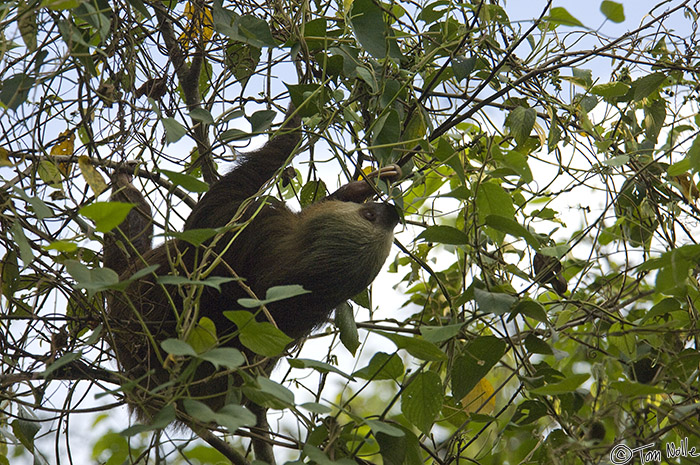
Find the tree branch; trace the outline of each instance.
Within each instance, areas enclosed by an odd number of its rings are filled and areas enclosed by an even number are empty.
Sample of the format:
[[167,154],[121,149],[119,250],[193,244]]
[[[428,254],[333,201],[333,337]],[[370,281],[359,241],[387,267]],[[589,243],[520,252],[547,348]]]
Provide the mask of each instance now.
[[[185,102],[189,111],[201,108],[201,96],[199,90],[199,78],[204,58],[203,43],[194,55],[191,64],[186,64],[186,56],[175,36],[171,21],[164,6],[157,2],[152,3],[169,58],[173,64],[185,98]],[[209,141],[207,131],[208,125],[198,121],[194,121],[194,137],[197,147],[199,158],[193,162],[188,171],[190,172],[200,166],[204,180],[210,184],[216,181],[217,177],[211,151],[211,145]]]

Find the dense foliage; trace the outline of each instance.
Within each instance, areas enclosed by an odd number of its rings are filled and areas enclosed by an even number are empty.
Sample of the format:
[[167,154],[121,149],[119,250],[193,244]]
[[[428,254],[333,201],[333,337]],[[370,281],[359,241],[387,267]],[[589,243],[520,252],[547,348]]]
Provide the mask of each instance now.
[[[513,6],[501,0],[255,2],[104,0],[19,0],[0,3],[0,205],[1,292],[0,307],[0,463],[71,463],[91,456],[95,463],[213,463],[252,460],[250,442],[271,440],[279,462],[419,464],[621,463],[640,460],[640,446],[650,460],[685,463],[683,444],[700,447],[698,321],[700,246],[697,242],[700,157],[698,1],[661,1],[634,25],[624,15],[648,6],[603,0],[585,19],[550,1],[530,2],[526,21],[510,21]],[[290,353],[271,379],[252,379],[241,390],[271,411],[272,437],[258,434],[253,415],[243,407],[214,413],[194,401],[185,404],[189,414],[216,425],[215,436],[227,440],[231,450],[217,451],[193,433],[126,422],[116,364],[104,341],[104,294],[124,289],[115,272],[101,266],[101,238],[125,217],[130,205],[108,202],[111,173],[130,161],[136,184],[158,213],[159,242],[176,233],[199,195],[257,135],[274,132],[290,99],[304,115],[304,151],[270,192],[302,206],[362,173],[393,162],[402,165],[405,178],[386,194],[404,211],[404,225],[390,259],[390,276],[337,312],[335,321],[312,342],[316,350]],[[219,349],[203,320],[194,330],[162,345],[178,363],[212,363],[238,370],[242,361]],[[248,337],[251,350],[267,355],[279,354],[285,346],[272,327]],[[179,277],[183,288],[218,285]],[[253,299],[230,308],[256,310],[262,302]]]

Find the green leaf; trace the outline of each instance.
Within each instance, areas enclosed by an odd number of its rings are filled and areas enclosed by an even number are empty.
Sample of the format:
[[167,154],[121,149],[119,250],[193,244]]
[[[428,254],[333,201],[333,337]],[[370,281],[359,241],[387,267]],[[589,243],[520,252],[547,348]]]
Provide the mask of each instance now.
[[230,282],[239,280],[240,278],[229,277],[211,276],[203,280],[192,280],[184,276],[170,275],[162,275],[157,277],[156,282],[160,284],[178,286],[183,285],[208,286],[217,289],[217,291],[221,292],[221,285]]
[[297,358],[288,358],[287,361],[291,367],[300,369],[311,368],[321,373],[334,373],[339,375],[351,381],[354,381],[353,377],[347,374],[340,370],[336,367],[332,365],[318,361],[309,359]]
[[519,314],[522,314],[537,321],[544,323],[548,323],[548,320],[546,312],[543,306],[538,302],[528,299],[521,299],[513,309],[508,320],[509,322]]
[[512,150],[506,153],[502,161],[503,165],[517,173],[521,178],[524,183],[528,183],[533,180],[533,176],[527,161],[527,157],[518,151]]
[[253,426],[256,422],[255,415],[244,407],[239,405],[231,404],[226,405],[217,412],[215,412],[204,403],[191,399],[184,399],[183,404],[185,409],[189,415],[203,423],[208,423],[213,422],[225,427],[232,433],[245,426]]
[[452,245],[463,245],[468,244],[469,238],[467,234],[451,226],[441,225],[435,225],[427,228],[417,236],[416,240],[423,240],[427,242],[433,242]]
[[197,354],[193,347],[186,342],[178,339],[169,338],[164,340],[160,343],[161,347],[169,354],[176,356],[196,356]]
[[468,344],[463,353],[456,358],[452,368],[451,377],[452,390],[453,396],[457,399],[461,399],[468,394],[503,356],[506,350],[506,346],[505,342],[493,336],[482,336],[476,338]]
[[408,385],[403,391],[401,395],[401,410],[408,420],[422,432],[427,435],[430,431],[434,422],[442,408],[444,394],[442,382],[439,375],[431,371],[417,373]]
[[249,139],[254,135],[236,128],[230,129],[223,132],[219,135],[219,137],[223,143],[227,143],[237,141],[241,141]]
[[159,172],[163,174],[176,186],[181,186],[190,192],[201,193],[208,191],[210,185],[188,174],[181,173],[167,170],[159,170]]
[[264,132],[269,129],[277,114],[274,110],[261,110],[252,114],[248,119],[251,125],[251,132],[256,134]]
[[570,14],[565,8],[561,7],[555,7],[550,10],[550,15],[546,18],[550,23],[562,25],[567,26],[578,26],[583,27],[583,24],[577,19]]
[[221,34],[232,38],[238,34],[236,29],[232,26],[236,16],[234,12],[223,7],[223,1],[214,1],[212,4],[212,19],[215,31]]
[[297,113],[302,117],[308,117],[316,115],[324,106],[327,102],[328,97],[323,86],[316,84],[303,84],[293,85],[285,84],[289,91],[292,102],[297,109]]
[[669,297],[665,298],[656,304],[640,319],[640,325],[651,319],[658,316],[665,316],[671,313],[681,310],[681,306],[679,301],[675,298]]
[[656,72],[642,77],[636,80],[632,83],[632,87],[634,90],[634,100],[637,101],[643,100],[659,89],[659,87],[667,80],[667,75],[662,72]]
[[690,168],[696,172],[700,172],[700,135],[695,137],[687,153],[686,158],[689,162]]
[[215,229],[189,229],[182,232],[170,232],[170,235],[175,238],[185,241],[195,246],[199,246],[216,235],[222,231],[222,228]]
[[648,140],[656,142],[663,126],[666,116],[666,102],[662,99],[654,99],[650,105],[644,105],[644,115],[645,115],[643,123],[644,129]]
[[36,196],[29,196],[24,190],[20,189],[15,186],[13,189],[14,192],[28,203],[30,204],[33,211],[37,218],[41,220],[54,217],[55,215],[52,209],[46,205],[46,204],[40,197]]
[[60,189],[63,180],[63,176],[55,163],[45,160],[40,161],[37,169],[37,173],[42,181],[54,188]]
[[261,300],[252,298],[244,298],[238,299],[238,303],[245,308],[255,308],[275,302],[295,297],[301,295],[310,293],[312,291],[305,290],[301,285],[283,285],[279,286],[275,286],[267,290],[265,299]]
[[118,290],[125,290],[131,282],[139,280],[144,277],[150,275],[156,271],[160,266],[159,264],[153,265],[140,269],[127,278],[115,285],[111,286],[111,289]]
[[258,376],[256,381],[260,384],[261,392],[271,395],[289,407],[293,406],[295,402],[294,393],[280,384],[271,380],[264,376]]
[[234,27],[238,33],[232,38],[259,47],[276,47],[278,43],[274,38],[270,30],[268,23],[262,19],[252,15],[245,15],[237,17],[234,21]]
[[483,223],[488,215],[498,215],[513,219],[515,215],[515,210],[512,197],[498,184],[493,182],[484,182],[479,187],[476,196],[475,202],[479,218]]
[[354,0],[352,3],[352,8],[349,16],[352,29],[354,34],[358,41],[367,52],[377,59],[384,59],[388,54],[395,58],[400,58],[400,53],[395,41],[389,34],[389,28],[384,19],[385,14],[378,4],[370,0]]
[[38,6],[35,2],[31,2],[29,6],[25,0],[21,0],[17,2],[17,25],[27,49],[32,53],[36,51],[37,47],[37,32],[38,30],[37,17]]
[[592,85],[593,81],[592,74],[592,70],[588,69],[572,68],[572,77],[562,76],[562,78],[572,83],[585,89],[589,89]]
[[558,143],[561,139],[562,131],[559,121],[554,109],[550,109],[551,121],[550,125],[550,129],[547,140],[547,149],[549,153],[553,152],[557,148]]
[[424,325],[420,327],[420,331],[425,340],[435,344],[438,344],[451,339],[459,334],[464,325],[463,323],[454,324],[443,326],[426,326]]
[[240,405],[231,404],[227,404],[218,411],[214,419],[215,422],[227,428],[229,432],[233,434],[242,427],[248,426],[252,426],[256,424],[256,418],[254,414],[244,407]]
[[315,51],[325,49],[326,42],[333,39],[328,36],[328,21],[323,17],[319,17],[305,22],[304,27],[304,39],[308,48]]
[[609,101],[614,101],[617,97],[621,97],[627,94],[630,88],[629,84],[619,81],[612,82],[596,85],[591,88],[591,93],[598,95]]
[[625,19],[624,10],[623,5],[617,2],[612,1],[608,0],[604,0],[601,4],[600,11],[604,14],[606,18],[616,23],[622,23]]
[[78,245],[70,241],[61,240],[57,241],[53,241],[48,245],[43,248],[46,250],[55,250],[60,252],[69,253],[74,252],[78,249]]
[[531,353],[548,355],[552,355],[553,351],[549,344],[533,335],[534,334],[529,334],[525,339],[524,344],[526,349]]
[[65,265],[68,272],[76,281],[76,287],[87,290],[91,295],[96,292],[106,290],[119,283],[119,277],[116,272],[108,268],[95,268],[91,269],[78,261],[74,260],[66,260]]
[[379,119],[375,125],[373,131],[372,150],[375,154],[381,163],[385,165],[393,161],[392,154],[400,140],[401,130],[401,123],[397,111],[392,109]]
[[98,439],[92,450],[92,458],[97,460],[99,458],[103,456],[110,457],[105,461],[100,460],[99,463],[104,463],[104,465],[120,465],[128,461],[131,450],[128,443],[127,438],[116,432],[108,432]]
[[95,224],[95,229],[99,232],[108,232],[120,225],[134,206],[132,203],[114,202],[95,202],[91,204],[83,207],[79,211],[80,214],[92,220]]
[[520,425],[525,425],[530,424],[543,417],[546,415],[548,410],[547,405],[542,402],[535,400],[525,400],[519,404],[513,417],[512,418],[513,423]]
[[687,291],[687,284],[691,267],[694,264],[689,260],[677,249],[670,252],[668,256],[669,261],[668,265],[664,266],[658,271],[655,282],[656,287],[655,291],[668,295],[682,297],[686,295]]
[[529,138],[535,124],[537,113],[533,108],[527,108],[520,106],[518,106],[510,112],[507,118],[511,131],[518,145],[523,145]]
[[187,336],[186,341],[198,354],[205,352],[215,347],[217,343],[216,330],[214,322],[209,317],[202,317],[197,323]]
[[625,398],[644,396],[662,394],[666,394],[669,392],[665,389],[656,387],[650,385],[629,381],[611,381],[610,384],[611,388],[616,390],[625,396]]
[[9,299],[11,298],[18,289],[20,274],[17,254],[13,249],[9,249],[2,261],[1,265],[0,282],[2,286],[2,295]]
[[176,142],[182,138],[187,132],[185,127],[173,118],[167,117],[161,120],[164,127],[166,133],[165,136],[166,143],[168,144]]
[[394,342],[399,349],[403,349],[415,357],[427,361],[442,361],[446,359],[445,353],[438,347],[434,344],[419,337],[408,337],[396,334],[381,331],[377,331],[377,334],[380,334]]
[[203,108],[193,108],[189,113],[190,118],[196,121],[202,122],[206,124],[214,124],[214,120],[213,117],[209,111]]
[[19,249],[19,254],[24,266],[28,266],[34,259],[34,255],[33,250],[29,242],[19,221],[16,221],[12,223],[11,229],[12,237],[15,243]]
[[255,319],[255,315],[248,311],[224,311],[223,313],[226,318],[234,322],[239,329],[239,331],[243,329],[250,325],[254,325],[258,323]]
[[400,427],[382,421],[376,420],[365,420],[365,424],[370,427],[371,430],[374,435],[383,434],[394,437],[403,437],[405,433]]
[[380,451],[384,465],[423,465],[423,455],[421,447],[417,437],[413,432],[407,428],[397,425],[397,427],[403,431],[404,435],[400,437],[388,435],[381,433],[374,434],[380,449]]
[[198,358],[202,359],[211,363],[218,369],[221,366],[232,370],[237,368],[245,363],[245,359],[242,353],[238,349],[230,347],[215,347],[203,353],[199,354]]
[[518,223],[513,219],[498,215],[490,215],[486,217],[485,225],[515,237],[522,237],[533,249],[538,250],[540,246],[540,243],[528,229]]
[[476,64],[476,58],[477,57],[473,56],[468,58],[462,57],[455,57],[452,61],[452,66],[453,72],[455,77],[458,82],[468,77],[474,69]]
[[299,199],[300,205],[304,208],[324,198],[328,193],[325,183],[320,180],[316,181],[312,180],[304,184],[299,195]]
[[234,76],[242,85],[246,84],[250,77],[254,75],[261,56],[261,48],[237,41],[230,41],[226,47],[225,64],[230,69]]
[[[678,176],[683,174],[691,170],[691,159],[687,156],[684,159],[670,165],[667,170],[667,174],[670,176]],[[700,144],[695,148],[696,154],[700,157]],[[697,136],[693,143],[698,139]],[[687,155],[690,155],[690,151],[686,154]],[[698,166],[700,169],[700,164],[699,162]],[[695,161],[700,162],[700,159]],[[692,143],[691,148],[692,150]]]
[[418,14],[417,18],[429,24],[434,22],[443,17],[449,9],[447,8],[450,2],[443,0],[439,0],[434,2],[426,4],[421,8]]
[[586,381],[590,378],[590,374],[575,374],[567,377],[560,382],[550,383],[541,387],[528,390],[531,394],[555,396],[574,392]]
[[389,354],[382,352],[377,352],[372,358],[369,364],[353,373],[352,376],[362,379],[369,380],[397,380],[403,375],[405,368],[401,358],[396,354]]
[[127,0],[128,3],[145,18],[147,19],[151,18],[151,15],[149,11],[145,6],[142,1],[143,0]]
[[359,335],[352,308],[346,301],[335,308],[335,315],[334,322],[339,331],[341,342],[351,354],[355,355],[356,351],[360,347]]
[[628,155],[618,155],[620,156],[615,156],[608,159],[602,161],[602,164],[606,166],[617,167],[623,166],[629,162],[630,158]]
[[447,137],[440,137],[437,142],[436,149],[435,147],[434,155],[438,160],[451,168],[461,181],[461,183],[466,185],[465,170],[461,158],[461,152],[457,152],[449,141]]
[[478,288],[474,288],[474,292],[475,300],[480,311],[494,314],[495,315],[502,315],[509,312],[512,309],[514,304],[518,301],[517,297],[503,293],[494,293]]
[[268,357],[273,357],[282,353],[293,340],[269,322],[257,322],[252,313],[245,311],[223,311],[224,315],[236,324],[239,332],[239,341],[246,347],[256,353]]
[[35,79],[23,73],[19,73],[7,78],[3,78],[2,87],[0,90],[0,102],[9,109],[15,110],[26,101],[30,91],[34,85]]
[[636,356],[638,343],[635,334],[630,331],[630,326],[617,322],[610,325],[608,332],[608,350],[614,354],[618,355],[621,354],[626,358],[631,359]]
[[298,406],[313,413],[321,415],[326,415],[330,414],[333,410],[329,407],[325,405],[314,402],[308,402],[298,405]]
[[[377,81],[377,76],[369,69],[364,66],[357,66],[354,71],[360,79],[370,86],[372,93],[378,93],[379,84]],[[379,134],[379,132],[384,123],[384,121],[380,118],[375,125],[374,130],[374,134]],[[385,119],[388,114],[387,114],[383,115]]]
[[[350,465],[347,461],[343,460],[339,460],[338,462],[331,460],[326,453],[317,447],[316,447],[308,443],[303,446],[303,453],[310,459],[310,463],[313,463],[317,465],[335,465],[339,463],[342,465]],[[297,461],[299,462],[295,462],[289,463],[289,465],[300,465],[308,462]]]
[[67,352],[52,363],[48,364],[46,370],[40,375],[44,378],[49,378],[52,373],[58,369],[72,362],[81,358],[82,354],[81,352]]
[[274,357],[284,352],[286,347],[294,341],[271,323],[263,322],[256,325],[256,331],[249,330],[243,331],[239,338],[241,343],[249,349],[258,354],[269,357]]

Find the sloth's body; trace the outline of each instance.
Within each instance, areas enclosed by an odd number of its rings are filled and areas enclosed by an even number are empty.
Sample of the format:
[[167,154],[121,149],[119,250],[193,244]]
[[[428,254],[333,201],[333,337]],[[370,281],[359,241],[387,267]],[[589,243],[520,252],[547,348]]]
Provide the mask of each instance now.
[[[175,274],[190,276],[203,262],[210,265],[219,254],[222,259],[209,276],[240,277],[256,296],[264,298],[267,290],[273,286],[297,284],[312,292],[267,305],[269,314],[280,329],[297,342],[325,321],[335,307],[365,289],[376,276],[389,253],[395,227],[399,218],[394,208],[384,203],[361,203],[374,193],[366,182],[350,183],[322,201],[295,213],[276,199],[259,199],[250,201],[290,157],[300,138],[298,130],[274,137],[261,149],[245,156],[239,165],[213,185],[194,208],[185,225],[186,230],[230,226],[232,219],[243,227],[235,226],[218,238],[210,249],[207,242],[199,248],[180,240],[170,241],[152,250],[149,243],[141,243],[131,259],[110,260],[117,267],[127,262],[125,269],[116,269],[126,278],[146,266],[159,265],[156,275]],[[126,397],[142,419],[148,419],[174,397],[174,390],[203,401],[215,409],[225,404],[230,381],[224,376],[215,376],[209,363],[202,364],[186,382],[180,379],[167,389],[152,390],[171,380],[173,374],[164,367],[165,352],[155,348],[163,339],[177,337],[177,314],[182,314],[185,305],[198,305],[198,318],[207,317],[215,323],[218,340],[227,346],[243,348],[234,336],[235,325],[223,315],[223,311],[243,309],[237,304],[238,299],[250,296],[238,280],[221,284],[221,290],[202,285],[200,298],[186,300],[176,286],[158,284],[152,275],[132,283],[123,293],[117,293],[110,298],[108,316],[111,338],[110,343],[116,354],[120,367],[128,379],[137,380]],[[129,216],[143,215],[145,200],[135,201],[133,185],[116,182],[119,190],[112,197],[117,200],[125,199],[138,204]],[[106,257],[118,255],[113,251],[105,250]]]

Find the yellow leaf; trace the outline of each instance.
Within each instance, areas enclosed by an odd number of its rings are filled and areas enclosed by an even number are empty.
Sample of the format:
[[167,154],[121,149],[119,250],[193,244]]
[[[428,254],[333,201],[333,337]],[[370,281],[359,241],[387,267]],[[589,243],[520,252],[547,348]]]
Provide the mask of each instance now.
[[12,162],[9,157],[9,153],[10,153],[7,149],[0,147],[0,166],[15,166]]
[[546,135],[544,130],[540,124],[535,122],[534,129],[538,136],[540,143],[542,146],[546,146],[547,142],[547,135]]
[[184,49],[189,49],[194,43],[195,38],[200,37],[204,43],[212,38],[213,32],[213,18],[211,10],[203,4],[193,5],[192,2],[187,2],[184,12],[184,15],[188,21],[187,25],[179,40]]
[[83,177],[86,181],[96,196],[105,191],[108,187],[101,174],[96,170],[87,156],[80,156],[78,160],[78,164]]
[[37,20],[37,4],[33,1],[31,6],[27,5],[26,1],[23,0],[18,3],[18,15],[17,24],[24,42],[27,48],[30,52],[34,52],[37,48],[37,33],[38,29]]
[[[50,155],[55,157],[58,156],[72,156],[74,151],[74,145],[75,135],[72,130],[67,130],[59,134],[58,141],[50,150]],[[70,175],[72,168],[72,163],[58,162],[57,165],[62,174],[67,177]]]
[[483,377],[479,382],[461,401],[464,413],[470,413],[491,414],[495,408],[495,398],[493,397],[494,389],[491,383]]
[[693,203],[700,197],[700,191],[688,173],[684,173],[678,176],[674,176],[673,179],[680,185],[682,193],[685,198],[688,202]]
[[354,3],[353,0],[343,0],[343,5],[344,15],[348,15],[353,4]]

